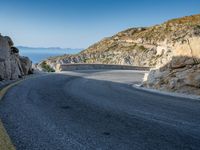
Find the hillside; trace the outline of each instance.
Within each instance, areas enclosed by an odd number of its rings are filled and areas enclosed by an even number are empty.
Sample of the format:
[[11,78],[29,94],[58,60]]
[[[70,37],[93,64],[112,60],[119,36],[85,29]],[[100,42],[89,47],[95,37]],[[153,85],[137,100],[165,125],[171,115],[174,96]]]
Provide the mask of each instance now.
[[189,16],[181,18],[173,19],[163,23],[164,24],[156,25],[151,27],[133,28],[120,32],[113,36],[102,40],[76,55],[67,55],[56,57],[49,58],[49,59],[42,62],[38,65],[44,64],[56,70],[57,64],[76,63],[91,63],[114,64],[118,64],[140,66],[150,67],[155,68],[147,75],[145,80],[144,85],[148,87],[153,88],[171,91],[182,92],[192,94],[200,94],[200,67],[199,63],[200,55],[200,14],[197,15]]
[[200,29],[200,15],[195,15],[193,16],[185,17],[168,21],[160,25],[144,28],[132,28],[118,33],[112,37],[106,38],[88,48],[80,53],[76,55],[67,55],[56,57],[49,58],[47,61],[48,64],[54,68],[56,64],[72,63],[92,63],[115,64],[121,64],[141,66],[147,66],[154,67],[158,65],[162,64],[166,62],[170,59],[174,44],[180,42],[184,43],[187,38],[195,36]]

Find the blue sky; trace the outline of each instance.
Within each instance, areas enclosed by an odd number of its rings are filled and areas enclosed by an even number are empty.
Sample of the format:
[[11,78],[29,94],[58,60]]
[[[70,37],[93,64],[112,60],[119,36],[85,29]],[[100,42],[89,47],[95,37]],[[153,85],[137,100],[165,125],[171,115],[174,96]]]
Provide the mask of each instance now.
[[118,32],[131,27],[145,26],[149,26],[161,23],[169,19],[200,13],[200,0],[0,0],[0,16],[1,20],[0,27],[0,33],[3,35],[7,35],[11,36],[15,43],[15,45],[20,45],[36,47],[52,47],[57,46],[61,47],[82,48],[86,48],[92,44],[102,39],[102,38],[110,36]]

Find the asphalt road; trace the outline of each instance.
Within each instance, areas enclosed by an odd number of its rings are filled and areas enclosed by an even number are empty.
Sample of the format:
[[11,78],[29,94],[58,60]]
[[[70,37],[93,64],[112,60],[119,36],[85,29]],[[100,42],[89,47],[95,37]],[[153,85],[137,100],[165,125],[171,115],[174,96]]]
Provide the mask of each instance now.
[[0,116],[17,150],[104,150],[185,150],[200,149],[200,101],[196,100],[172,97],[143,91],[133,88],[130,84],[141,81],[144,74],[132,71],[91,71],[89,72],[68,72],[61,74],[51,74],[46,76],[42,76],[27,80],[14,87],[8,92],[0,103]]

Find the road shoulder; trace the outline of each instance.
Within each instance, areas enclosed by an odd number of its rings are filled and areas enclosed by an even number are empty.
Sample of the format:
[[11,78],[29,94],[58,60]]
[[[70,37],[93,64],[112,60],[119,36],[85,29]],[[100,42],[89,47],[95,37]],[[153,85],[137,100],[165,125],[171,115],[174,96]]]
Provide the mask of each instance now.
[[[4,127],[2,122],[0,118],[0,150],[16,150],[16,149],[11,140],[5,128]],[[41,74],[36,74],[28,76],[27,76],[24,78],[18,80],[8,81],[2,84],[1,83],[0,90],[0,101],[1,101],[8,90],[14,86],[15,86],[21,82],[25,80],[39,76],[43,75]]]
[[[1,136],[0,141],[0,150],[15,150],[15,149],[14,145],[13,145],[11,140],[6,130],[3,125],[2,121],[0,119],[0,138]],[[0,102],[4,96],[9,89],[13,86],[17,85],[20,81],[21,80],[13,82],[12,83],[6,86],[5,84],[5,87],[0,89]]]
[[139,90],[144,90],[142,91],[153,93],[162,95],[171,96],[179,98],[186,98],[196,100],[200,100],[200,96],[196,95],[190,95],[182,93],[178,93],[172,92],[163,91],[155,89],[145,88],[147,87],[142,87],[141,84],[132,84],[132,87]]

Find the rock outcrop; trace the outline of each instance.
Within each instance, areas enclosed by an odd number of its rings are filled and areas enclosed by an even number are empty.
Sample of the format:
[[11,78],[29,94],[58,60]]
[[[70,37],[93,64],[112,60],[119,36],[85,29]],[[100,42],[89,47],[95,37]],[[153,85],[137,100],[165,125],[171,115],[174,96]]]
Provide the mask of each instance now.
[[15,46],[14,48],[14,44],[11,38],[7,36],[4,36],[0,35],[0,80],[5,80],[3,79],[11,80],[9,79],[13,80],[21,77],[30,73],[31,73],[32,69],[31,68],[32,63],[27,57],[23,57],[19,56],[19,51]]
[[196,63],[196,60],[200,62],[199,59],[195,58],[195,62],[192,57],[180,56],[176,56],[178,57],[173,57],[171,61],[169,63],[164,66],[160,68],[151,70],[146,76],[145,83],[144,81],[144,86],[151,88],[168,91],[175,92],[200,95],[200,63]]
[[189,94],[193,94],[200,95],[200,15],[196,15],[175,20],[175,22],[181,22],[181,25],[188,26],[187,30],[182,30],[181,34],[176,35],[176,42],[173,42],[171,46],[172,51],[170,55],[169,61],[168,61],[162,65],[156,65],[158,66],[154,69],[153,69],[146,75],[145,79],[144,86],[161,90],[176,92]]

